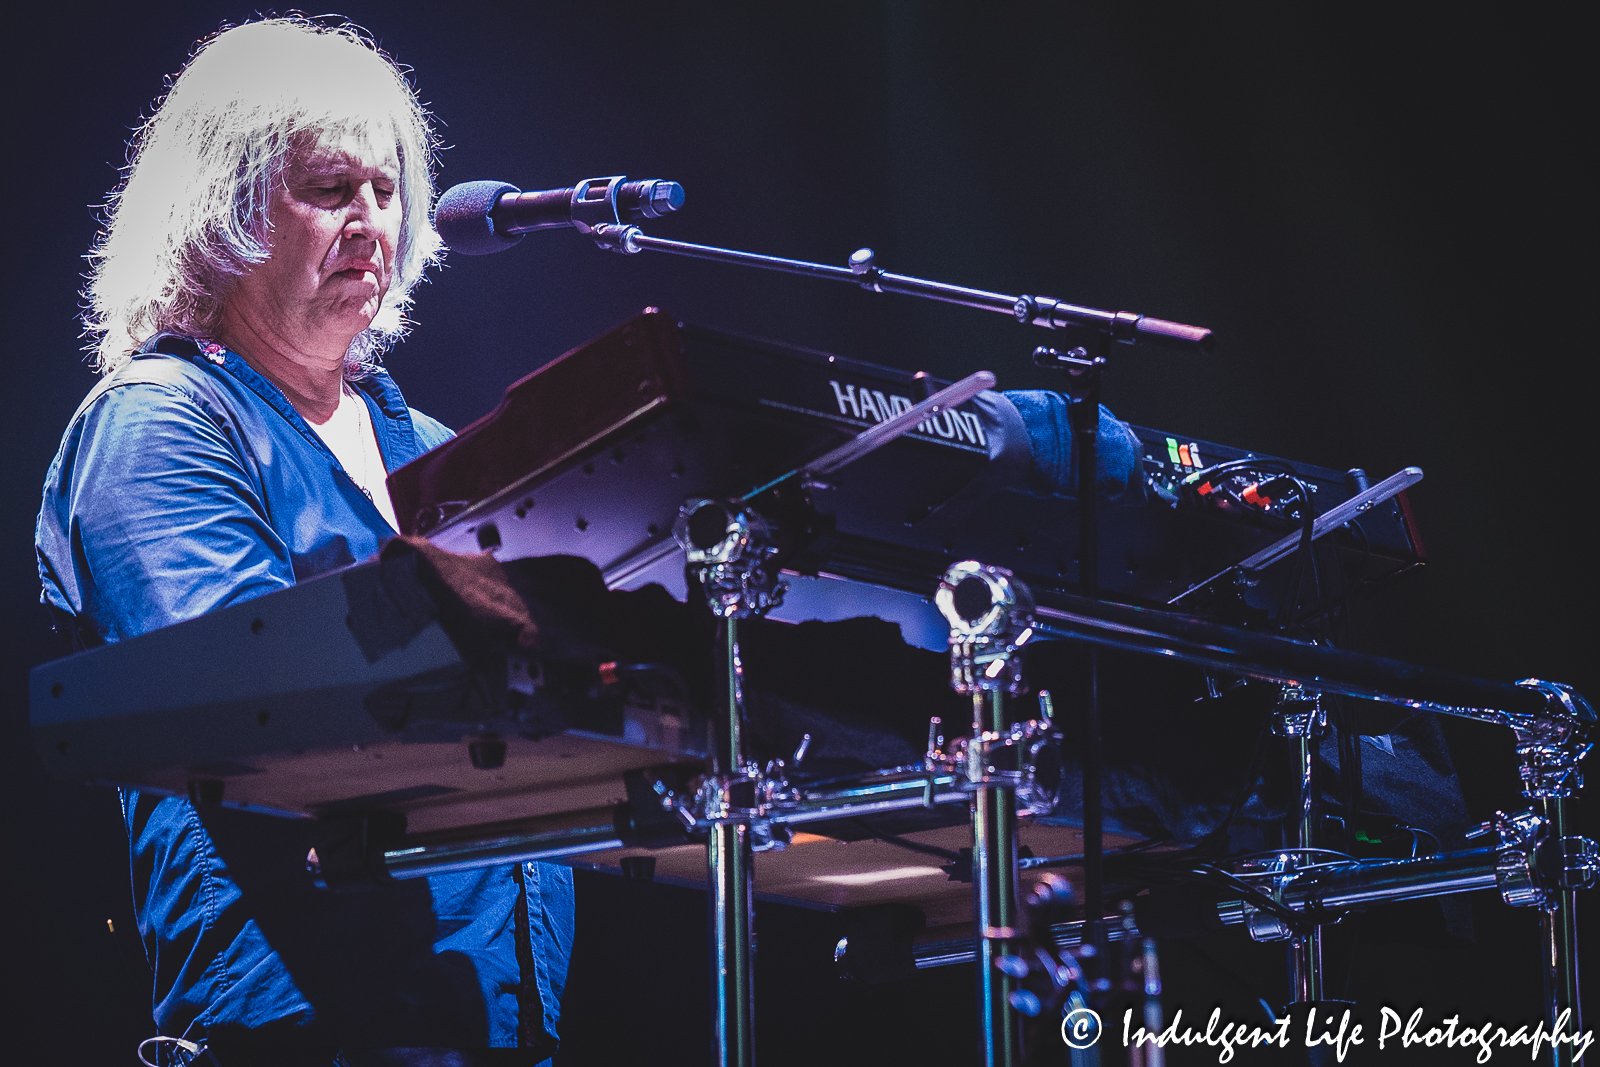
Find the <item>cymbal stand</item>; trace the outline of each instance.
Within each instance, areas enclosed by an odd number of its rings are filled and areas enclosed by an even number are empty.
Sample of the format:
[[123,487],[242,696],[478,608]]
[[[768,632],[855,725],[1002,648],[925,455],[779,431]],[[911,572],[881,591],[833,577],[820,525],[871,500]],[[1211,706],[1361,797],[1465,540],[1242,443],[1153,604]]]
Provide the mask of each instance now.
[[[971,737],[953,742],[948,753],[931,747],[927,759],[930,773],[940,765],[956,765],[966,774],[964,786],[972,795],[974,909],[978,940],[980,1030],[986,1067],[1017,1067],[1022,1061],[1020,1018],[1010,999],[1016,988],[1016,977],[996,966],[1022,934],[1018,922],[1016,822],[1019,788],[1032,785],[1032,757],[1054,728],[1048,722],[1007,723],[1006,696],[1024,692],[1020,658],[1014,655],[1031,636],[1032,594],[1006,570],[970,561],[955,564],[942,579],[934,600],[950,625],[951,688],[972,698],[973,716]],[[1026,798],[1029,811],[1038,810],[1032,795]]]
[[753,1007],[753,825],[760,814],[762,768],[746,759],[742,739],[745,712],[738,630],[741,619],[759,616],[781,603],[785,587],[769,564],[776,551],[765,520],[746,507],[727,507],[711,499],[686,502],[674,527],[674,536],[684,551],[690,584],[700,586],[713,613],[721,619],[718,655],[725,682],[723,722],[715,724],[711,771],[703,780],[698,800],[708,826],[707,848],[713,1001],[713,1062],[720,1067],[750,1067],[754,1062]]

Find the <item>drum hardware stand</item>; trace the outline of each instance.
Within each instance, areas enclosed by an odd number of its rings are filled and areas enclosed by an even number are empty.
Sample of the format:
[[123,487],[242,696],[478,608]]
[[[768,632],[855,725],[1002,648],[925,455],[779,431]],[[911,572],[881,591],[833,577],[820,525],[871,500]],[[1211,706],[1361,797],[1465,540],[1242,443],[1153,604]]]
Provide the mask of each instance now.
[[[612,196],[606,209],[584,219],[585,230],[601,249],[632,255],[648,249],[748,267],[849,282],[876,293],[893,292],[1010,315],[1021,324],[1069,331],[1069,338],[1085,335],[1091,348],[1080,344],[1063,355],[1044,347],[1035,351],[1035,362],[1067,370],[1079,477],[1080,533],[1079,545],[1081,590],[1088,598],[1097,595],[1096,441],[1101,377],[1111,341],[1128,344],[1143,340],[1177,348],[1210,352],[1215,338],[1209,329],[1156,319],[1130,312],[1112,312],[1074,305],[1051,297],[1003,294],[885,272],[870,247],[854,251],[847,268],[652,237],[621,219]],[[1097,651],[1090,647],[1087,677],[1087,709],[1082,764],[1084,769],[1086,914],[1092,917],[1089,931],[1092,944],[1104,944],[1099,919],[1103,904],[1103,824]],[[620,186],[623,176],[604,179],[612,190]],[[993,713],[987,718],[998,726],[1002,719]]]
[[692,500],[681,507],[673,535],[684,551],[688,576],[701,587],[712,612],[722,620],[719,643],[725,682],[725,722],[714,724],[711,771],[702,781],[698,799],[709,830],[707,841],[713,988],[713,1047],[718,1067],[748,1067],[754,1063],[753,1006],[753,822],[763,814],[761,768],[746,760],[742,740],[745,712],[738,628],[741,619],[760,616],[781,603],[786,585],[777,579],[770,563],[776,553],[770,529],[759,515],[744,507],[727,508],[713,500]]
[[1007,721],[1006,697],[1025,691],[1018,651],[1032,636],[1032,594],[1006,570],[969,561],[956,564],[942,578],[934,600],[950,626],[951,684],[955,692],[972,697],[972,735],[941,748],[938,719],[930,721],[930,747],[924,764],[930,776],[944,767],[965,778],[963,788],[972,794],[974,911],[978,938],[980,1028],[986,1065],[1016,1067],[1022,1060],[1020,1020],[1011,999],[1017,988],[1015,975],[999,966],[1021,933],[1018,920],[1016,820],[1020,802],[1025,813],[1051,810],[1055,795],[1037,788],[1036,760],[1041,744],[1053,743],[1053,724],[1047,720],[1013,724]]
[[[1285,852],[1282,857],[1281,873],[1273,881],[1293,877],[1293,870],[1317,845],[1317,830],[1320,819],[1320,795],[1315,782],[1315,758],[1317,741],[1327,733],[1327,716],[1319,693],[1290,682],[1281,686],[1273,723],[1273,733],[1295,740],[1294,754],[1297,785],[1293,843],[1294,852]],[[1317,1002],[1324,1000],[1322,953],[1322,925],[1316,923],[1308,931],[1293,932],[1289,950],[1290,1004]],[[1258,935],[1256,926],[1251,924],[1251,935],[1257,940],[1274,940],[1278,938]]]
[[[713,613],[721,619],[720,641],[725,683],[726,722],[714,725],[711,773],[703,780],[698,797],[701,816],[709,826],[707,849],[711,907],[714,1045],[718,1064],[746,1067],[754,1062],[753,1013],[753,851],[786,846],[789,831],[767,819],[774,803],[792,798],[782,760],[774,760],[764,770],[746,759],[742,739],[745,714],[738,630],[740,619],[762,616],[781,603],[787,585],[777,578],[778,533],[748,504],[791,483],[804,489],[812,478],[831,473],[899,437],[946,407],[957,405],[996,383],[993,374],[979,371],[872,427],[830,451],[726,504],[704,498],[683,504],[672,535],[684,552],[690,585],[699,584]],[[607,225],[595,227],[595,239],[608,248]],[[925,788],[924,803],[932,803],[932,785]],[[623,240],[621,250],[638,251]],[[804,756],[804,745],[796,753],[797,763]]]
[[[1470,838],[1492,837],[1493,845],[1399,860],[1353,860],[1344,863],[1297,867],[1291,870],[1275,859],[1265,872],[1274,875],[1270,895],[1278,904],[1295,912],[1320,911],[1333,914],[1356,907],[1496,888],[1511,906],[1546,906],[1560,890],[1585,888],[1600,880],[1600,845],[1579,835],[1563,839],[1558,850],[1549,824],[1541,814],[1531,810],[1509,815],[1501,813],[1468,833]],[[1246,926],[1257,940],[1288,940],[1294,932],[1286,921],[1243,898],[1214,903],[1216,921],[1223,926]],[[918,967],[970,961],[976,953],[969,932],[942,936],[935,930],[913,948]],[[1107,919],[1118,941],[1134,933],[1152,936],[1170,936],[1160,919],[1142,929],[1137,923],[1147,897],[1137,899],[1136,926],[1118,929],[1116,916]],[[1082,944],[1083,921],[1054,922],[1049,932],[1056,945],[1065,949]]]

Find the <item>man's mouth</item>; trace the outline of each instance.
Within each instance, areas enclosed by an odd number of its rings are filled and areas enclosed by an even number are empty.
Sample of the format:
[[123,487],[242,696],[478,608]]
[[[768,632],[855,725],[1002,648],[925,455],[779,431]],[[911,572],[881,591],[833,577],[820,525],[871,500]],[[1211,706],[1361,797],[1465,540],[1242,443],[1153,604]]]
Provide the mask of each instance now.
[[375,264],[369,263],[356,263],[335,272],[332,277],[353,280],[359,280],[368,274],[372,275],[375,282],[379,276],[379,267]]

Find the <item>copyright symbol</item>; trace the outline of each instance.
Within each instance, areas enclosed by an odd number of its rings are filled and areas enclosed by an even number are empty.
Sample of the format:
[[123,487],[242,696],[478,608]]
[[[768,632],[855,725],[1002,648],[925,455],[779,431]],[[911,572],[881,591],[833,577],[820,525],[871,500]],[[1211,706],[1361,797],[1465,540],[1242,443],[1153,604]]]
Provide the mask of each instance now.
[[1071,1049],[1084,1049],[1094,1046],[1100,1038],[1102,1030],[1101,1018],[1093,1009],[1084,1007],[1071,1010],[1063,1018],[1061,1028],[1062,1039]]

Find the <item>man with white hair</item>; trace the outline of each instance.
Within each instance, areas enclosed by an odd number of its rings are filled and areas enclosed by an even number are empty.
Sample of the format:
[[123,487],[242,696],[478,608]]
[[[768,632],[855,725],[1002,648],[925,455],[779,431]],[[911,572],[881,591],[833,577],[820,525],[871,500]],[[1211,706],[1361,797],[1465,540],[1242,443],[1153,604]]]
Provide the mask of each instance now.
[[[272,19],[228,29],[203,43],[136,138],[129,167],[93,253],[86,319],[104,376],[74,415],[47,476],[36,538],[44,601],[80,647],[123,639],[265,593],[373,555],[397,529],[385,474],[450,438],[449,430],[409,407],[377,358],[405,329],[409,293],[441,249],[431,222],[433,132],[403,73],[360,32],[299,19]],[[448,875],[345,897],[317,892],[304,872],[305,824],[194,806],[184,799],[124,793],[136,911],[155,979],[154,1014],[160,1033],[207,1045],[220,1064],[535,1064],[552,1054],[573,926],[571,871],[537,863]]]

